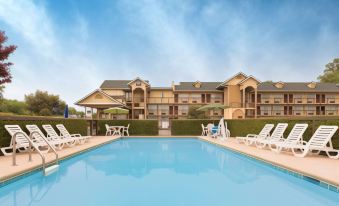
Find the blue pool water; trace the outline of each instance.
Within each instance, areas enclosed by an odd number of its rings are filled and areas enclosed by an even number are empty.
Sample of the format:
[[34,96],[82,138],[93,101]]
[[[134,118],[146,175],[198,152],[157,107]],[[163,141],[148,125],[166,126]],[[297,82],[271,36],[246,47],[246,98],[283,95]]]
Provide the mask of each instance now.
[[0,188],[0,206],[12,206],[39,205],[44,206],[63,205],[124,206],[189,206],[264,205],[285,206],[289,205],[326,206],[339,205],[339,194],[323,188],[302,179],[291,176],[259,162],[202,141],[195,139],[130,139],[123,139],[82,154],[61,163],[59,171],[47,177],[43,176],[41,171]]

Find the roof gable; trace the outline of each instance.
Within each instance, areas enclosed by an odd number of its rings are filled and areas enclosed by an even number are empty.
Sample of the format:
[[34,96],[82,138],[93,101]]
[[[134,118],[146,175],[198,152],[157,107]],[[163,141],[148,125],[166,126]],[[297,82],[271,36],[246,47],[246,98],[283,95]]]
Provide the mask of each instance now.
[[101,90],[99,89],[97,89],[92,92],[76,102],[75,104],[77,105],[81,105],[98,104],[105,104],[114,105],[118,105],[122,106],[123,104],[123,103],[113,98]]
[[217,86],[218,89],[222,88],[226,86],[230,83],[233,85],[235,85],[243,80],[247,78],[247,75],[241,72],[238,72],[238,73],[234,75],[230,78],[224,81],[224,82]]
[[150,86],[149,82],[142,79],[138,77],[128,83],[128,85],[130,85],[135,82],[138,81],[139,81],[147,85],[148,86]]

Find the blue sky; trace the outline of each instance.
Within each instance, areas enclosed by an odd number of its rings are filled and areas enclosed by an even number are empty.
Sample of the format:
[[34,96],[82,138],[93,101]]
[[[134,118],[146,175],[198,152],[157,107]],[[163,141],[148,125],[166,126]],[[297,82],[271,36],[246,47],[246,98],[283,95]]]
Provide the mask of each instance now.
[[338,15],[339,1],[322,0],[268,1],[253,0],[249,1],[159,0],[111,0],[77,0],[42,0],[0,0],[0,30],[4,30],[9,38],[9,43],[18,45],[18,49],[10,59],[15,64],[12,68],[13,83],[6,85],[5,98],[23,99],[25,94],[41,89],[57,94],[71,105],[76,101],[95,89],[106,79],[133,79],[138,76],[150,80],[153,86],[169,86],[172,81],[222,81],[239,71],[254,75],[260,80],[289,81],[313,81],[323,71],[324,65],[339,56],[339,20]]

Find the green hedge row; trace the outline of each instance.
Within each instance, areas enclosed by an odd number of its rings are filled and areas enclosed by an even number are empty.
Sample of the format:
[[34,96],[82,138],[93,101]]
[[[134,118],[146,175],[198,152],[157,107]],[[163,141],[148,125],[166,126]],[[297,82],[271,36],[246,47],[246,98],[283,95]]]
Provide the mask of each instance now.
[[105,124],[107,124],[111,126],[126,126],[130,124],[129,130],[129,134],[132,135],[150,135],[155,136],[153,135],[158,135],[158,121],[156,120],[98,120],[97,125],[97,135],[105,135],[106,131]]
[[[321,125],[339,125],[339,119],[332,119],[328,120],[320,119],[322,120],[300,119],[301,120],[293,119],[290,120],[286,119],[277,120],[279,119],[246,119],[242,120],[226,120],[228,128],[230,131],[232,137],[240,136],[244,136],[248,134],[256,134],[260,132],[264,125],[268,123],[272,123],[276,125],[279,123],[288,123],[289,125],[285,133],[285,138],[296,123],[307,123],[309,126],[304,135],[304,140],[309,140],[315,130]],[[202,129],[201,124],[207,125],[209,123],[213,123],[216,125],[220,122],[217,120],[172,120],[172,124],[171,131],[172,135],[201,135]],[[332,140],[334,147],[339,149],[339,131],[337,131]]]
[[82,135],[87,135],[87,122],[86,120],[74,119],[59,119],[55,118],[49,119],[40,118],[34,119],[35,118],[24,119],[20,119],[12,118],[14,119],[2,118],[0,116],[0,147],[9,146],[10,141],[11,137],[4,127],[6,125],[19,125],[25,132],[29,134],[29,133],[25,126],[29,124],[35,124],[44,132],[43,128],[42,127],[43,124],[51,124],[54,128],[57,132],[58,131],[55,127],[56,123],[57,124],[64,124],[67,129],[70,133],[79,133]]

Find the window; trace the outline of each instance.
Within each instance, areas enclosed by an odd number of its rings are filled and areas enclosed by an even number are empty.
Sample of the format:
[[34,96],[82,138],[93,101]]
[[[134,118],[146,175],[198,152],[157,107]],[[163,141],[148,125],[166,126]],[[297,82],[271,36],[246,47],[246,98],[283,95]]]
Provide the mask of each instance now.
[[136,81],[136,86],[141,86],[141,81],[139,80]]

